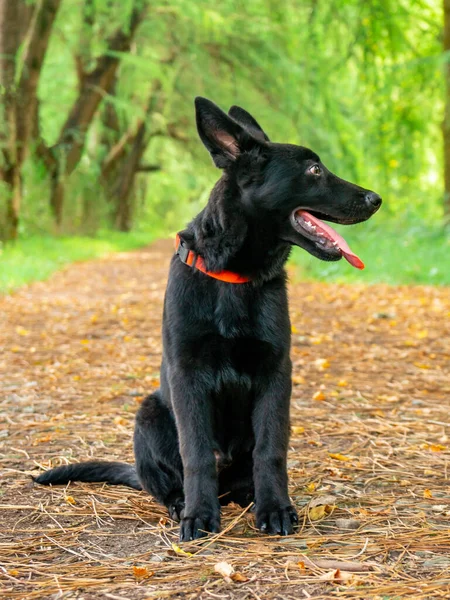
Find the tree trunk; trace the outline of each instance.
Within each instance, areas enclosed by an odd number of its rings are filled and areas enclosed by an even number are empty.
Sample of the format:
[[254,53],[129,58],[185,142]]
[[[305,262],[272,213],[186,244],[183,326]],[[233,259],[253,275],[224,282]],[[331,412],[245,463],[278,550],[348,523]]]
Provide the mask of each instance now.
[[[34,120],[37,114],[37,89],[42,66],[54,20],[61,0],[40,0],[33,5],[25,0],[0,0],[0,83],[2,100],[0,110],[0,143],[1,147],[0,170],[0,180],[7,189],[1,194],[6,198],[6,207],[1,235],[5,239],[13,239],[17,237],[19,221],[22,190],[22,167],[28,151],[35,126]],[[24,49],[19,62],[19,50],[23,45]]]
[[445,224],[450,225],[450,0],[444,0],[443,4],[444,12],[444,26],[443,49],[446,54],[444,70],[445,78],[445,109],[443,126],[444,164],[444,220]]
[[115,221],[117,229],[126,232],[132,228],[133,203],[132,191],[134,186],[134,182],[142,156],[146,148],[145,138],[146,130],[146,125],[144,120],[139,125],[129,153],[124,162],[117,178],[116,186],[113,193],[113,199],[115,206]]
[[108,51],[97,59],[96,67],[89,73],[79,73],[79,94],[73,105],[66,121],[62,128],[57,143],[50,149],[56,158],[55,168],[52,174],[52,186],[50,202],[56,222],[59,226],[62,220],[64,201],[64,190],[65,178],[72,173],[80,161],[85,145],[86,135],[101,102],[105,94],[111,91],[120,62],[120,53],[129,51],[135,33],[146,12],[146,2],[139,2],[140,9],[135,8],[131,15],[128,27],[119,29],[108,41]]

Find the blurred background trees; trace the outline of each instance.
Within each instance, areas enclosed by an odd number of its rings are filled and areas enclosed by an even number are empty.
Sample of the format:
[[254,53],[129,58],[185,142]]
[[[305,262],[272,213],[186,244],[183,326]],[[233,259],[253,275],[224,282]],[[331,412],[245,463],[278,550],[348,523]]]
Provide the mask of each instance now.
[[196,136],[193,109],[194,95],[205,95],[225,108],[238,103],[253,112],[274,140],[312,146],[331,169],[348,178],[380,192],[386,201],[381,219],[412,224],[414,219],[441,224],[450,214],[450,0],[427,0],[254,0],[244,3],[226,0],[214,6],[206,0],[164,2],[139,0],[0,0],[0,81],[2,98],[0,117],[0,239],[52,233],[91,233],[106,228],[123,230],[138,229],[160,234],[180,226],[204,203],[210,187],[217,175]]

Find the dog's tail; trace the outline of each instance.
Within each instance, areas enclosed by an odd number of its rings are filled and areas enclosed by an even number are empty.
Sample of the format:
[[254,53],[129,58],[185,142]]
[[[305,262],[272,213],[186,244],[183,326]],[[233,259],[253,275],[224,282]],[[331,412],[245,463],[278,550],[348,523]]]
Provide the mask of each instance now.
[[33,479],[36,483],[46,485],[56,485],[67,484],[74,481],[87,482],[105,482],[114,485],[124,485],[138,490],[142,490],[134,465],[120,462],[96,461],[87,462],[57,467],[46,471],[37,477]]

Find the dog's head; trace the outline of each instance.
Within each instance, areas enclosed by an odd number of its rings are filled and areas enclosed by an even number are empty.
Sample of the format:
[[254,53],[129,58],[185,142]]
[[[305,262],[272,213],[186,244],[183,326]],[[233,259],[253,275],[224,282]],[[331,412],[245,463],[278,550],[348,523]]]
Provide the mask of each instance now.
[[339,260],[344,256],[354,267],[363,268],[363,263],[350,249],[343,238],[323,220],[343,224],[355,224],[366,220],[378,210],[381,204],[380,195],[337,177],[324,166],[317,154],[307,148],[289,144],[272,143],[254,118],[242,108],[233,105],[228,115],[210,101],[203,98],[195,98],[198,133],[202,141],[210,153],[217,167],[225,170],[237,187],[244,210],[253,217],[271,219],[272,230],[279,239],[301,247],[318,258],[329,261]]

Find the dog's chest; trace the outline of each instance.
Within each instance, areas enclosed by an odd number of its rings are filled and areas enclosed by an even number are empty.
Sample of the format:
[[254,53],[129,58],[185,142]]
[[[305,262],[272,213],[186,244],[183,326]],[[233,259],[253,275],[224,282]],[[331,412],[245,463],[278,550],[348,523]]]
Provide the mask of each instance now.
[[218,298],[214,308],[214,322],[218,334],[227,339],[250,336],[255,333],[255,325],[254,312],[256,308],[250,298],[229,293],[226,289]]

